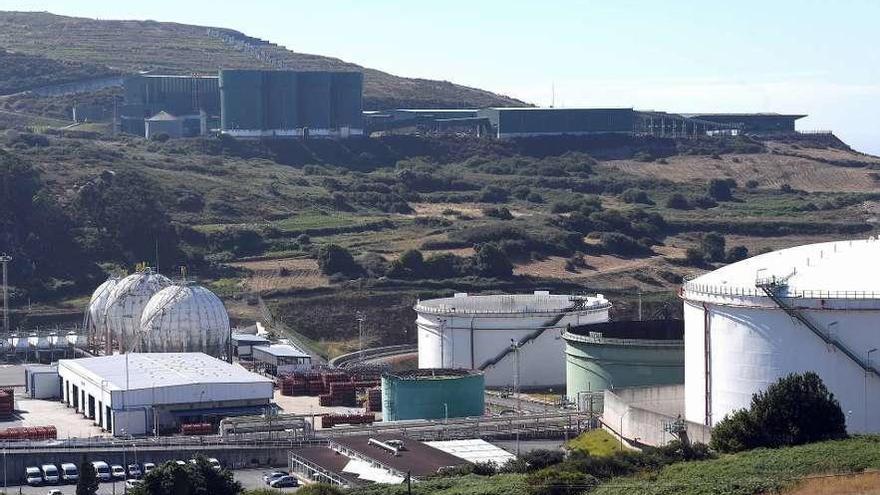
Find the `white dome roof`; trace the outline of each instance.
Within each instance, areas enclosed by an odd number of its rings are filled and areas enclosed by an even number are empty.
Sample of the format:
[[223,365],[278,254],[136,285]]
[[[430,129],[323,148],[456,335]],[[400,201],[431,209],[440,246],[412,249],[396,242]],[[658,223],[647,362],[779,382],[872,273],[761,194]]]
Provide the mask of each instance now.
[[866,240],[838,241],[804,245],[780,250],[755,256],[723,267],[700,276],[684,284],[685,299],[698,298],[702,295],[765,297],[764,293],[755,286],[758,280],[776,280],[784,283],[779,295],[790,297],[833,299],[880,299],[880,264],[875,262],[880,255],[880,240],[872,237]]
[[147,304],[143,311],[140,322],[141,332],[141,352],[204,352],[215,356],[223,354],[227,346],[230,330],[230,324],[228,314],[221,300],[212,292],[204,287],[193,284],[169,286],[156,293]]
[[92,295],[85,315],[86,321],[84,325],[85,331],[94,332],[98,338],[105,336],[106,330],[105,319],[104,317],[110,293],[119,281],[118,277],[111,277],[96,288]]
[[140,321],[143,310],[152,296],[172,283],[170,279],[147,268],[143,271],[128,276],[118,281],[109,294],[104,315],[108,330],[119,343],[124,350],[134,349],[135,338],[140,332]]

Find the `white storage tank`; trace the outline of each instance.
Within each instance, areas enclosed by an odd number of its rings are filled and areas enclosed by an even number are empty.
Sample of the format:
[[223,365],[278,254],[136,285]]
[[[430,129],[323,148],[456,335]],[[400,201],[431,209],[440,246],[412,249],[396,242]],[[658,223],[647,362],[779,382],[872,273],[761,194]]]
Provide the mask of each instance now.
[[[171,285],[171,281],[167,277],[154,272],[150,267],[128,276],[118,281],[109,293],[104,314],[107,331],[115,343],[112,347],[125,351],[134,349],[137,343],[137,338],[140,332],[141,315],[145,306],[153,295],[162,289]],[[110,346],[105,350],[110,351]]]
[[225,356],[230,334],[230,324],[228,314],[222,302],[214,293],[202,286],[190,283],[183,283],[164,288],[158,292],[149,300],[142,313],[140,323],[139,350],[143,352],[202,352],[215,356]]
[[107,333],[105,314],[110,293],[119,280],[117,277],[110,277],[106,281],[99,285],[92,295],[84,316],[84,321],[83,328],[86,333],[93,336],[96,342],[105,340]]
[[567,326],[577,326],[608,321],[608,312],[612,304],[600,294],[592,296],[553,295],[543,290],[530,294],[472,296],[460,292],[452,297],[417,302],[414,308],[417,313],[419,368],[461,368],[484,371],[486,387],[502,387],[514,385],[516,353],[511,350],[514,344],[518,346],[520,386],[524,388],[563,388],[566,380],[564,351],[565,345],[561,335]]
[[748,407],[753,395],[787,374],[815,371],[842,405],[849,432],[880,432],[880,379],[877,365],[880,359],[880,280],[880,241],[872,238],[867,240],[842,241],[807,245],[760,255],[724,267],[686,282],[680,291],[684,302],[685,336],[685,413],[688,420],[712,426],[734,410]]

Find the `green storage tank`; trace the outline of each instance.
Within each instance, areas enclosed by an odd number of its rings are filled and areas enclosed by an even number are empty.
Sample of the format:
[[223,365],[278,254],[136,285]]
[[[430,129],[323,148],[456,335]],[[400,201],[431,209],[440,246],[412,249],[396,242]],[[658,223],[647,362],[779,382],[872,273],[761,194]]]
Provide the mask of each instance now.
[[382,399],[383,421],[392,421],[422,419],[440,419],[462,417],[478,417],[484,415],[485,407],[485,387],[482,373],[470,370],[446,369],[419,369],[400,373],[386,374],[382,376]]
[[614,388],[659,385],[684,384],[684,343],[683,338],[684,326],[682,320],[662,320],[634,321],[618,321],[568,328],[562,336],[566,343],[565,355],[566,361],[566,392],[569,400],[578,400],[579,393]]

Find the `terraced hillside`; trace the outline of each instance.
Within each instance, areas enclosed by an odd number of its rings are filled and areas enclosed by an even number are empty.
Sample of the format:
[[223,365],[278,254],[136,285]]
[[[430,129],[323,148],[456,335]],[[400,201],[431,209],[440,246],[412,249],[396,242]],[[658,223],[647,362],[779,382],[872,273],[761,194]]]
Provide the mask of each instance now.
[[[93,64],[128,73],[147,70],[176,73],[213,72],[219,68],[272,67],[268,60],[278,61],[288,68],[307,70],[365,70],[365,104],[367,108],[383,108],[399,106],[477,107],[482,106],[521,106],[523,102],[486,91],[445,82],[401,77],[362,67],[333,58],[295,52],[232,30],[165,22],[99,20],[61,16],[43,12],[0,12],[0,47],[21,54],[44,57],[64,63]],[[60,82],[78,71],[76,67],[58,67],[57,77]],[[10,87],[7,91],[28,89],[28,85],[20,83],[17,87]]]

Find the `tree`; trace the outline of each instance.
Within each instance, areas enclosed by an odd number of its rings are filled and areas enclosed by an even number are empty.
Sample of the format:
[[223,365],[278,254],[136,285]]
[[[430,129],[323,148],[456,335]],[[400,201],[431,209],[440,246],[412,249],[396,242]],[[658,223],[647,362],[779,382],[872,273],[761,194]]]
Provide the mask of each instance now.
[[144,477],[143,484],[130,490],[130,495],[237,495],[242,493],[242,487],[240,483],[234,480],[231,472],[225,469],[217,471],[211,466],[203,456],[198,456],[195,464],[180,465],[174,462],[167,462],[153,470]]
[[711,232],[704,235],[701,240],[701,250],[709,261],[723,261],[725,258],[725,240],[724,236],[716,232]]
[[736,186],[736,182],[731,179],[712,179],[708,185],[707,194],[716,200],[721,201],[728,201],[732,199],[732,189]]
[[645,191],[641,189],[635,188],[630,188],[623,191],[620,195],[620,197],[624,202],[629,203],[653,204],[653,202]]
[[419,250],[411,249],[402,253],[397,259],[392,262],[387,274],[389,277],[401,279],[417,279],[422,277],[425,273],[424,259],[422,254]]
[[685,254],[685,263],[692,266],[697,266],[701,265],[705,262],[704,253],[699,249],[692,247],[686,249]]
[[665,204],[667,208],[678,209],[689,209],[691,206],[685,196],[680,193],[673,193],[667,200]]
[[486,243],[478,246],[477,252],[474,256],[473,262],[475,271],[480,275],[486,277],[492,277],[503,278],[512,276],[513,266],[506,254],[494,243]]
[[726,417],[713,429],[711,447],[722,452],[732,452],[760,447],[776,447],[801,444],[846,437],[845,417],[836,398],[826,387],[819,376],[814,371],[801,374],[791,374],[770,385],[766,390],[753,395],[749,410],[738,410],[732,415]]
[[740,261],[747,258],[750,255],[748,250],[745,246],[739,245],[733,247],[727,251],[726,257],[726,261],[729,263]]
[[76,495],[95,495],[99,487],[99,483],[96,471],[93,465],[83,456],[79,468],[79,476],[75,491]]
[[361,267],[357,264],[349,251],[343,247],[334,244],[330,244],[319,247],[317,254],[317,261],[320,269],[324,274],[329,275],[340,273],[344,275],[355,276],[359,275],[362,271]]

